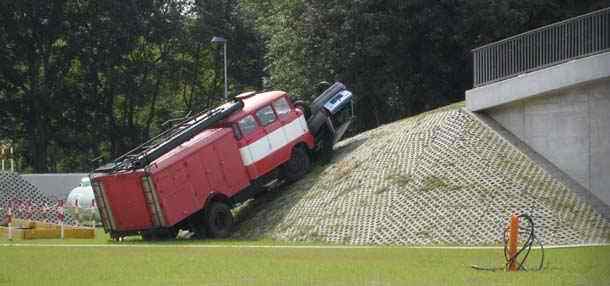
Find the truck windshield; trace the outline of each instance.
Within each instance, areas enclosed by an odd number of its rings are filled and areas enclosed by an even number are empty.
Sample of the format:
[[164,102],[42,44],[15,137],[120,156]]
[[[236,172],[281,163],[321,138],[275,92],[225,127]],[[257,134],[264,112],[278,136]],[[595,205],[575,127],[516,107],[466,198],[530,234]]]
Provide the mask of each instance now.
[[281,117],[289,113],[290,111],[290,107],[286,99],[286,98],[283,97],[273,102],[273,107],[278,115],[280,117]]

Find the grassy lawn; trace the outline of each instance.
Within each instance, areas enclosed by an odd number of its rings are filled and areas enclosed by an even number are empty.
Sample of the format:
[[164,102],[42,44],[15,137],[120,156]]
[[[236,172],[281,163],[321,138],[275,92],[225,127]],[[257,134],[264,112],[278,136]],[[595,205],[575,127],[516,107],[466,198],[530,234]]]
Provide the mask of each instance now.
[[[219,240],[206,239],[202,240],[187,239],[183,240],[177,240],[155,241],[151,242],[142,240],[140,236],[130,236],[120,242],[116,242],[110,239],[110,236],[104,232],[103,228],[96,228],[96,239],[44,239],[24,240],[16,238],[9,242],[4,236],[0,236],[0,244],[38,244],[40,245],[51,244],[55,245],[60,244],[81,244],[85,245],[90,244],[106,244],[129,245],[220,245],[228,245],[226,244],[235,245],[295,245],[295,243],[289,242],[274,241],[270,239],[248,240],[233,240],[229,239]],[[324,245],[322,242],[308,242],[302,245]]]
[[[502,264],[502,251],[494,249],[473,250],[455,249],[423,249],[400,247],[354,248],[252,248],[218,247],[211,248],[179,247],[193,245],[199,242],[184,242],[175,247],[52,247],[44,246],[32,247],[10,246],[0,247],[0,285],[227,285],[554,285],[610,285],[610,247],[591,247],[546,250],[546,269],[542,272],[512,273],[480,271],[471,269],[470,265],[498,266]],[[95,241],[77,241],[84,243],[108,243],[103,235]],[[36,245],[45,242],[54,243],[58,240],[34,241]],[[259,243],[237,242],[233,241],[230,245]],[[211,241],[198,244],[217,244],[223,242]]]

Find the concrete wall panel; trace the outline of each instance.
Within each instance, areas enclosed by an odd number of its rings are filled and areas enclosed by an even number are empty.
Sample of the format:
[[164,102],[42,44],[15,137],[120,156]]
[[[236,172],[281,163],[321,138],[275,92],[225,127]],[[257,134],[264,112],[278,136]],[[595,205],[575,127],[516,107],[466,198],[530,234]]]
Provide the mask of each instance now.
[[590,114],[591,146],[591,160],[590,164],[591,178],[591,189],[601,199],[605,202],[610,204],[610,135],[610,80],[597,85],[590,90],[589,99]]
[[519,101],[518,102],[512,103],[505,106],[498,107],[491,110],[490,113],[494,114],[494,119],[504,126],[511,126],[511,132],[519,138],[524,137],[524,120],[525,118],[523,113],[524,103]]
[[520,139],[610,206],[610,78],[579,85],[571,88],[548,93],[488,109],[486,112],[499,123]]

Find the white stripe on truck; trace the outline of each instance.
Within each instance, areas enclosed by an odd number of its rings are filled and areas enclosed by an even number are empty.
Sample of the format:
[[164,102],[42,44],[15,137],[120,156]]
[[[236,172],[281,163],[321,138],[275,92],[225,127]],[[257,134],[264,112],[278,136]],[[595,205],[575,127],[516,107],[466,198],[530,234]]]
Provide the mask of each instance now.
[[253,164],[285,146],[309,131],[303,115],[289,123],[260,138],[254,142],[239,149],[244,165],[247,166]]

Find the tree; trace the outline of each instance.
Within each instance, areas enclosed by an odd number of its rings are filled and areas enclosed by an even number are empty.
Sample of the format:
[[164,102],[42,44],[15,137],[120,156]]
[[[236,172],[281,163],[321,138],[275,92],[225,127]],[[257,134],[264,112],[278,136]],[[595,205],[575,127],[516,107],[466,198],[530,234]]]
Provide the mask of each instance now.
[[342,81],[355,93],[357,117],[354,132],[363,131],[394,120],[463,99],[464,91],[472,87],[470,50],[475,47],[609,5],[610,1],[538,0],[529,1],[507,0],[372,1],[312,0],[54,0],[49,1],[7,0],[0,3],[0,140],[11,139],[21,157],[19,163],[25,172],[88,171],[98,164],[90,160],[101,155],[107,160],[119,155],[164,129],[166,121],[222,103],[223,77],[222,47],[209,43],[213,35],[228,38],[229,95],[252,89],[283,89],[296,98],[309,100],[321,92],[321,81]]
[[53,125],[63,112],[61,106],[68,99],[60,95],[67,89],[64,79],[70,68],[75,55],[75,49],[65,41],[73,28],[70,15],[72,11],[65,1],[52,1],[41,3],[25,0],[23,1],[5,1],[0,4],[0,20],[4,43],[1,47],[2,59],[2,97],[11,108],[3,115],[12,119],[15,123],[8,132],[18,139],[19,145],[26,155],[25,160],[36,170],[44,172],[48,170],[48,159],[49,142],[52,138],[51,130]]

